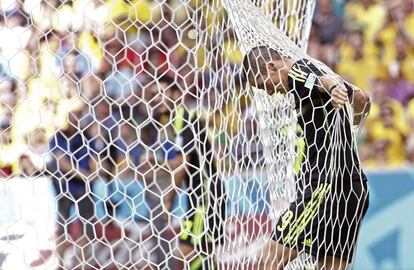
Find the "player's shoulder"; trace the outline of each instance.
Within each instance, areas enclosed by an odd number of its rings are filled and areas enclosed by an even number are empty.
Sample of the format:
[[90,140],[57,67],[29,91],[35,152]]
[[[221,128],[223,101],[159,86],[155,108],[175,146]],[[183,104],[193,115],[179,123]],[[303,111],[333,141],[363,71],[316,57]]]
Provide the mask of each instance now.
[[295,87],[296,91],[303,88],[303,91],[307,92],[304,88],[311,89],[313,86],[318,76],[322,76],[322,74],[316,66],[315,66],[311,60],[304,58],[298,60],[293,64],[288,73],[289,79],[289,83],[290,87]]
[[291,69],[291,71],[301,74],[307,75],[312,74],[319,76],[323,75],[323,73],[321,69],[317,67],[317,65],[311,60],[306,58],[302,58],[302,59],[297,60],[294,64]]

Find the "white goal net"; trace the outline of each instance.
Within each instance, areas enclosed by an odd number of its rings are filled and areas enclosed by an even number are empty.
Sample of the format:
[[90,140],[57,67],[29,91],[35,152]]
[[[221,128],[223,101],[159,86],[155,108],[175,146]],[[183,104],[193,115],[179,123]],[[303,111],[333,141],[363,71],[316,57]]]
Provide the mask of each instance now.
[[[356,94],[340,109],[333,108],[334,98],[328,91],[345,88],[343,81],[323,64],[308,57],[305,52],[316,1],[300,0],[134,0],[130,1],[116,0],[8,0],[0,3],[0,131],[1,144],[0,169],[0,269],[273,269],[282,262],[292,269],[341,267],[352,262],[358,226],[366,207],[366,188],[356,152],[352,124],[354,115],[366,112],[353,106]],[[270,70],[279,75],[279,82],[264,80]],[[281,246],[291,251],[277,258]],[[278,85],[276,93],[270,93],[271,84]]]

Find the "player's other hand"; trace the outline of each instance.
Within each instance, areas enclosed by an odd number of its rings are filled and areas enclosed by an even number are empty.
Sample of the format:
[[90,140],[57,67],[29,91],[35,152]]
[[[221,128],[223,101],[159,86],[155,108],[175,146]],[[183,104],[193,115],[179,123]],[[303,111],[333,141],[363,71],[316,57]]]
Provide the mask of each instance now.
[[342,108],[348,100],[348,95],[346,90],[343,86],[339,85],[334,85],[336,86],[333,86],[330,92],[331,96],[332,103],[335,108]]

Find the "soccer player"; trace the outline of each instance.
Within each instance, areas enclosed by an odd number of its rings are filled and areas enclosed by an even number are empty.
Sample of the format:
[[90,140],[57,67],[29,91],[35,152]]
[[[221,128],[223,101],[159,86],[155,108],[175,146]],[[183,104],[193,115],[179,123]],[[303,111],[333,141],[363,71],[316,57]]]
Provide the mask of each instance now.
[[[218,175],[214,162],[212,148],[207,133],[207,129],[202,120],[184,106],[184,94],[180,87],[172,78],[162,77],[157,81],[158,87],[153,89],[158,93],[153,93],[150,104],[155,108],[153,118],[159,122],[159,127],[166,130],[167,137],[158,139],[167,153],[163,156],[172,156],[166,161],[156,161],[167,171],[171,173],[174,187],[179,188],[185,187],[185,192],[188,196],[188,209],[181,223],[181,231],[179,235],[180,247],[177,254],[185,264],[185,269],[213,269],[211,259],[214,245],[222,243],[223,239],[223,222],[225,218],[225,208],[226,198],[223,184]],[[172,205],[174,191],[170,191],[163,197],[167,209]]]
[[[274,229],[274,240],[263,253],[266,257],[262,263],[265,269],[282,269],[303,251],[315,258],[318,262],[318,269],[346,269],[348,263],[352,263],[356,240],[361,221],[368,207],[368,198],[367,179],[361,167],[352,133],[353,124],[358,124],[368,114],[370,107],[370,98],[364,91],[320,70],[307,59],[296,61],[282,56],[275,50],[265,46],[260,46],[252,49],[247,53],[243,61],[243,75],[250,85],[263,90],[272,96],[276,92],[294,95],[298,124],[300,128],[299,138],[305,142],[305,147],[302,151],[303,161],[296,177],[297,185],[297,200],[293,202],[279,220]],[[344,105],[350,101],[354,112],[354,118],[350,120],[350,114]]]

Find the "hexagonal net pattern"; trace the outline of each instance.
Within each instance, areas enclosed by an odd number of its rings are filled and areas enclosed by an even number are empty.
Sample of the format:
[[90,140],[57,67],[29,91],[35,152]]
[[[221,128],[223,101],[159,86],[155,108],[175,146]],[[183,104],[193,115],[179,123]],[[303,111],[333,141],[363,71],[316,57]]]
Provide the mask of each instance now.
[[[346,83],[328,68],[304,53],[315,2],[300,0],[156,0],[9,0],[0,2],[0,112],[0,174],[0,269],[271,269],[282,262],[292,269],[314,266],[323,261],[323,265],[351,263],[358,226],[366,207],[366,186],[356,150],[353,123],[361,122],[368,106],[362,91]],[[340,107],[345,88],[350,100]]]
[[[246,0],[228,0],[221,3],[228,17],[223,35],[234,36],[238,47],[242,53],[242,63],[228,93],[233,102],[231,112],[237,114],[230,118],[231,126],[236,129],[231,143],[222,142],[219,148],[224,154],[226,177],[241,177],[249,185],[250,180],[262,176],[259,197],[267,199],[264,207],[248,205],[252,211],[250,217],[265,214],[270,220],[270,230],[259,231],[264,227],[258,228],[259,234],[241,233],[233,244],[239,250],[246,249],[252,253],[255,248],[254,243],[262,247],[261,251],[248,258],[237,256],[238,264],[244,266],[257,263],[264,269],[344,269],[352,265],[359,226],[368,206],[368,193],[365,175],[360,165],[355,134],[369,111],[370,98],[364,91],[342,79],[322,63],[310,57],[298,45],[303,46],[307,31],[297,32],[297,37],[288,31],[298,20],[293,20],[287,28],[266,13],[267,9]],[[258,195],[247,188],[237,186],[236,197],[244,197],[240,194]],[[297,12],[305,14],[313,8],[311,3],[302,10],[300,1],[295,1]],[[229,64],[226,72],[230,73],[237,68]],[[282,5],[274,4],[275,10]],[[229,196],[233,193],[227,188]],[[254,172],[248,176],[245,172]]]

